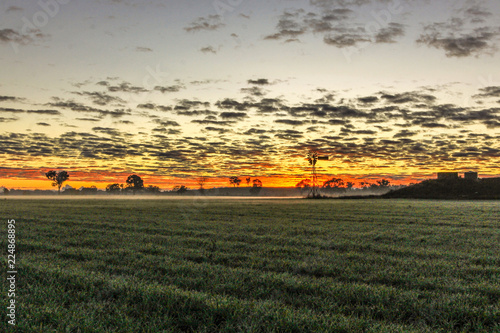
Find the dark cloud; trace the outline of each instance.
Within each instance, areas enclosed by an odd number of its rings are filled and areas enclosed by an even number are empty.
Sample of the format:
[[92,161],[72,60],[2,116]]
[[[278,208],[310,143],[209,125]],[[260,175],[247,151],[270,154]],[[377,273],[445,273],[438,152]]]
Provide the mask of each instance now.
[[490,54],[496,51],[496,43],[500,36],[500,28],[486,25],[484,23],[484,18],[488,16],[488,12],[477,5],[474,5],[464,10],[462,15],[451,17],[447,22],[438,22],[426,25],[417,42],[435,48],[444,50],[447,57],[457,57],[478,56],[484,54]]
[[0,42],[7,43],[12,43],[16,44],[25,45],[32,43],[38,40],[43,40],[48,36],[37,30],[30,30],[27,32],[18,32],[12,29],[7,28],[5,29],[0,29]]
[[154,110],[156,109],[156,105],[151,103],[146,103],[144,104],[139,104],[138,103],[137,108],[145,109]]
[[243,93],[249,94],[249,95],[257,97],[261,97],[265,95],[265,93],[261,87],[253,86],[254,87],[246,88],[242,88],[241,91]]
[[251,105],[248,103],[241,103],[235,100],[227,98],[221,101],[216,102],[216,106],[222,109],[234,109],[240,111],[244,111],[248,109]]
[[226,119],[241,119],[246,118],[248,117],[246,113],[242,112],[221,112],[220,115],[221,118]]
[[482,88],[480,89],[481,93],[473,96],[475,98],[481,98],[496,97],[494,98],[500,97],[500,86],[490,86],[488,87]]
[[276,120],[273,122],[280,124],[284,124],[288,125],[297,126],[307,124],[311,122],[307,121],[293,120],[289,119],[278,119],[280,120]]
[[204,53],[209,53],[216,54],[217,52],[217,51],[214,47],[210,46],[205,46],[207,47],[203,47],[199,50]]
[[12,122],[18,120],[18,118],[12,117],[8,118],[4,117],[0,117],[0,123],[8,122]]
[[418,134],[419,133],[415,131],[405,130],[401,130],[401,131],[397,133],[392,137],[395,138],[404,138],[414,136]]
[[38,123],[37,124],[37,125],[47,127],[52,126],[49,124],[44,122],[40,122]]
[[193,21],[188,27],[184,28],[187,32],[188,32],[211,31],[219,29],[219,28],[224,26],[219,15],[211,15],[207,17],[200,17]]
[[174,84],[176,85],[166,86],[155,86],[154,90],[157,91],[159,91],[163,93],[179,92],[181,90],[185,88],[182,84]]
[[378,102],[379,100],[377,96],[368,96],[366,97],[358,98],[358,101],[364,104],[370,104]]
[[175,111],[184,111],[191,110],[195,108],[203,107],[206,108],[210,107],[210,103],[208,102],[203,102],[195,100],[190,100],[184,99],[180,101],[179,101],[177,105],[174,108]]
[[220,134],[224,134],[230,132],[228,129],[212,127],[205,127],[205,130],[210,131],[218,132]]
[[61,115],[61,112],[56,110],[29,110],[26,112],[31,113],[39,114],[52,115]]
[[383,93],[380,97],[388,102],[397,104],[410,103],[418,103],[422,102],[427,103],[431,103],[435,101],[436,97],[431,95],[418,93],[419,92],[407,92],[403,93],[393,94]]
[[204,125],[212,125],[227,126],[231,126],[235,124],[237,122],[233,121],[220,121],[208,119],[203,119],[205,120],[192,120],[191,123],[194,123]]
[[389,23],[388,27],[380,29],[376,35],[375,38],[375,42],[378,43],[395,43],[396,41],[395,39],[398,37],[404,36],[405,32],[404,27],[404,25],[397,23],[392,22],[390,23]]
[[281,131],[277,131],[277,132],[274,136],[277,138],[285,140],[297,140],[302,138],[303,136],[302,132],[294,130],[279,130]]
[[8,112],[9,113],[24,113],[25,111],[25,110],[9,108],[1,108],[0,106],[0,113]]
[[369,42],[371,41],[368,37],[363,34],[354,32],[344,32],[346,33],[331,34],[324,37],[324,42],[329,45],[335,46],[339,48],[350,47],[354,46],[359,43],[365,42]]
[[161,120],[157,119],[153,122],[156,123],[164,127],[180,127],[180,124],[175,121],[167,120]]
[[85,92],[73,92],[73,95],[74,94],[87,97],[91,99],[93,103],[101,106],[105,106],[114,103],[118,103],[120,104],[125,102],[124,100],[118,97],[109,95],[105,93],[99,92],[89,92],[83,91]]
[[98,122],[102,120],[103,119],[95,118],[76,118],[76,120],[83,121],[94,122]]
[[351,1],[348,5],[334,5],[330,2],[327,6],[325,3],[313,3],[318,12],[307,12],[302,9],[292,10],[286,10],[279,18],[276,27],[277,32],[266,36],[265,39],[272,40],[298,41],[299,36],[309,33],[322,36],[325,44],[331,45],[339,48],[352,47],[362,43],[395,43],[397,38],[405,35],[405,26],[399,23],[391,22],[386,25],[380,26],[378,23],[375,27],[377,31],[371,31],[366,23],[356,17],[356,12],[346,7],[354,4]]
[[16,97],[10,96],[0,96],[0,102],[7,101],[17,101],[22,99]]
[[218,112],[207,110],[189,110],[185,111],[177,111],[176,114],[186,116],[197,116],[202,115],[209,116],[218,115]]
[[121,84],[117,85],[111,85],[109,82],[105,81],[101,81],[97,84],[101,85],[106,86],[109,92],[115,92],[136,93],[148,92],[148,90],[142,87],[134,86],[127,82],[122,82]]
[[247,84],[258,85],[269,85],[270,83],[268,79],[261,78],[259,79],[253,80],[251,79],[247,81],[249,83]]
[[304,12],[301,8],[300,10],[286,10],[280,17],[276,27],[276,29],[279,31],[274,34],[266,36],[265,39],[272,40],[295,38],[303,34],[307,31],[307,27],[302,23],[300,21]]
[[54,97],[55,102],[48,103],[47,105],[52,107],[56,107],[71,110],[76,112],[95,113],[99,114],[102,117],[109,115],[113,117],[121,117],[125,115],[131,115],[130,111],[120,110],[122,109],[116,109],[112,111],[99,109],[83,105],[83,104],[72,101],[64,101]]
[[114,128],[104,127],[95,127],[91,129],[95,132],[109,135],[114,136],[121,136],[121,132]]

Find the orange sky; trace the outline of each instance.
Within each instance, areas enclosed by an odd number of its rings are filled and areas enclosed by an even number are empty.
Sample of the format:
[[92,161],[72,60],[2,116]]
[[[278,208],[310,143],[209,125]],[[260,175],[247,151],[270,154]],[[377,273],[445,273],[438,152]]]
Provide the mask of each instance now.
[[[0,185],[9,188],[33,190],[34,189],[54,189],[51,184],[50,180],[46,179],[43,173],[50,169],[40,170],[35,169],[29,170],[10,170],[0,169]],[[100,189],[104,189],[109,184],[115,183],[124,184],[130,173],[115,173],[108,171],[95,172],[77,171],[69,171],[70,176],[69,180],[64,183],[64,186],[69,185],[75,188],[95,186]],[[429,178],[424,175],[419,175],[399,177],[395,177],[386,174],[358,175],[339,174],[335,175],[318,174],[318,182],[321,184],[325,181],[333,177],[342,179],[346,182],[353,182],[357,188],[360,182],[365,182],[374,183],[380,179],[389,179],[393,185],[398,185],[407,184]],[[143,174],[138,174],[144,181],[145,186],[152,185],[160,187],[163,190],[169,190],[178,185],[184,185],[192,189],[199,188],[196,177],[180,179],[175,179],[165,176],[159,176]],[[258,179],[262,181],[264,187],[294,187],[301,179],[310,179],[310,174],[304,174],[303,176],[291,175],[283,175],[251,177],[251,179]],[[224,187],[232,187],[227,177],[208,177],[208,178],[203,188]],[[245,180],[247,176],[243,175],[238,177],[242,180],[240,187],[244,187],[248,186]]]

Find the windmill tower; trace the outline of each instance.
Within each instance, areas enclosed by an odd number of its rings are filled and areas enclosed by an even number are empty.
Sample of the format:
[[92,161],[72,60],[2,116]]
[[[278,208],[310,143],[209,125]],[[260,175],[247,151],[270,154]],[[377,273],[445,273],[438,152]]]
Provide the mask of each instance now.
[[318,198],[320,197],[320,193],[317,178],[316,168],[316,164],[318,160],[329,160],[329,156],[319,156],[317,152],[311,150],[307,155],[307,159],[309,163],[312,167],[312,186],[310,191],[308,195],[309,198]]

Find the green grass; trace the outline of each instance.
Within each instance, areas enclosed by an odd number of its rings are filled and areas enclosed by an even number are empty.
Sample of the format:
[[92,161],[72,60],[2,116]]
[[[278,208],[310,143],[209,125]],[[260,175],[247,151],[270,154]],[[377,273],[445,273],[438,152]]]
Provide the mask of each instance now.
[[[211,200],[195,199],[173,200],[10,200],[0,200],[0,209],[3,221],[16,219],[18,269],[17,332],[500,332],[500,202],[411,201],[407,200]],[[1,241],[5,268],[7,239],[5,227]],[[10,331],[4,314],[0,331]],[[4,280],[2,294],[6,294],[7,286]],[[4,295],[1,307],[7,307]]]

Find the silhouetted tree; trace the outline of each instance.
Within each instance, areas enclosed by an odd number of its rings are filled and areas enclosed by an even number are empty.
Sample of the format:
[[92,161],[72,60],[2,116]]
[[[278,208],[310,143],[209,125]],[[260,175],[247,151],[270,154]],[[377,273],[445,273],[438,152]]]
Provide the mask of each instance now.
[[349,190],[353,188],[355,184],[352,182],[347,182],[346,185],[347,189],[349,189]]
[[106,192],[111,193],[118,193],[120,192],[123,185],[119,186],[121,185],[117,183],[113,183],[115,184],[110,184],[106,186]]
[[10,194],[9,193],[9,190],[6,188],[3,189],[3,194],[6,195]]
[[142,178],[136,175],[131,175],[126,179],[127,188],[131,189],[133,192],[135,194],[137,190],[140,190],[144,188],[144,184]]
[[204,184],[208,181],[208,177],[204,176],[203,176],[196,178],[197,183],[199,186],[199,191],[202,193],[204,193]]
[[233,176],[229,178],[229,180],[230,184],[231,184],[235,187],[240,185],[241,181],[241,179],[235,176]]
[[187,192],[188,188],[186,186],[182,185],[181,186],[177,185],[178,186],[174,186],[173,191],[177,193],[178,194],[182,194],[186,192]]
[[261,191],[262,187],[262,182],[258,179],[254,179],[253,181],[253,185],[251,189],[250,188],[250,193],[254,195],[256,195]]
[[378,180],[377,183],[379,187],[388,187],[390,185],[390,181],[386,179],[381,179],[383,180]]
[[303,179],[294,186],[299,189],[301,193],[306,190],[307,190],[311,187],[311,183],[310,179]]
[[150,185],[146,187],[146,192],[150,193],[151,194],[156,194],[160,193],[160,188],[157,186]]
[[246,177],[245,180],[247,184],[247,186],[249,186],[251,181],[251,177]]
[[44,174],[48,179],[53,181],[52,186],[58,187],[58,192],[60,195],[60,190],[62,186],[62,185],[69,177],[69,176],[68,172],[64,171],[57,172],[53,170],[52,170]]
[[343,185],[344,187],[344,181],[340,178],[333,178],[329,180],[328,180],[323,183],[323,187],[325,188],[329,188],[333,189],[333,188],[337,189],[342,187]]
[[366,182],[360,182],[361,187],[364,188],[369,188],[373,185],[371,183],[364,181]]
[[94,185],[91,186],[87,188],[83,188],[79,191],[83,194],[93,194],[97,193],[97,187]]

